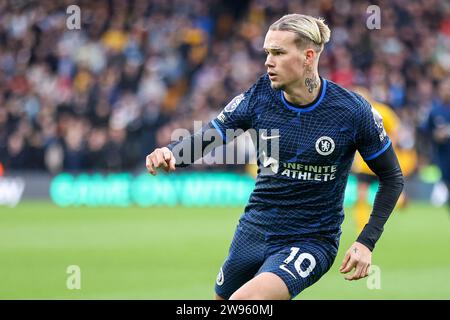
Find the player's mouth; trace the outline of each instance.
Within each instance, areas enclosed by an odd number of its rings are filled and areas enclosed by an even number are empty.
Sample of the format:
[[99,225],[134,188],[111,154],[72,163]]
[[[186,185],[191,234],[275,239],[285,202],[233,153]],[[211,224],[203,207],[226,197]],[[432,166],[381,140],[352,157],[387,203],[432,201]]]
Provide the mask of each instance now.
[[276,73],[270,72],[268,72],[268,73],[270,80],[272,80],[277,77]]

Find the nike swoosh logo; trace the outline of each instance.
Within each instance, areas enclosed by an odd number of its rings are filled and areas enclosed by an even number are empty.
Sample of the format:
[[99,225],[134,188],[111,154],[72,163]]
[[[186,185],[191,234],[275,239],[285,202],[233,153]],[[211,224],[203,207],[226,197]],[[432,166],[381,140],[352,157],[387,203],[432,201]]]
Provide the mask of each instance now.
[[279,268],[287,272],[296,279],[296,276],[288,269],[287,269],[285,265],[280,265]]
[[264,131],[261,135],[261,137],[263,140],[267,140],[277,138],[281,137],[279,136],[281,135],[269,136],[265,135]]

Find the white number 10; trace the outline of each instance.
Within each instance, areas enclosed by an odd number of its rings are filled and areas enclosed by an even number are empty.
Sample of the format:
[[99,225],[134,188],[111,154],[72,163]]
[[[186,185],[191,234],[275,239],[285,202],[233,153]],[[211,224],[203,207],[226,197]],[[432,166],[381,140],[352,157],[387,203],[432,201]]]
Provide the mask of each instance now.
[[[307,253],[301,253],[298,257],[294,263],[294,266],[298,274],[303,278],[307,277],[312,271],[315,267],[316,265],[316,261],[314,257],[311,254]],[[287,258],[283,261],[285,265],[289,264],[295,257],[299,251],[300,249],[297,247],[292,247],[291,249],[291,253],[288,258]],[[310,261],[310,264],[306,270],[304,272],[301,268],[301,265],[306,258]]]

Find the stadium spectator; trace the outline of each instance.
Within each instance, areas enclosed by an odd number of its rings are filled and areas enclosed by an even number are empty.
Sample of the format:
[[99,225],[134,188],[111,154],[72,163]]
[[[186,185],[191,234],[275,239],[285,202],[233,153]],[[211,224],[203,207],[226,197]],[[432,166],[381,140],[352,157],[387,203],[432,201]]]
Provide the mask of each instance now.
[[[360,85],[368,88],[374,99],[393,107],[403,123],[408,123],[410,141],[415,141],[421,164],[430,162],[431,151],[425,136],[415,131],[431,109],[431,101],[437,97],[437,83],[450,76],[450,5],[447,1],[431,0],[410,1],[396,0],[381,3],[381,30],[369,30],[366,26],[367,8],[372,2],[355,0],[325,1],[252,0],[235,2],[213,0],[203,1],[178,0],[136,1],[75,1],[81,10],[81,30],[69,30],[66,26],[66,9],[73,1],[8,1],[0,2],[0,158],[6,171],[14,169],[57,170],[46,165],[47,153],[62,148],[65,166],[60,169],[83,170],[98,169],[106,160],[99,157],[97,165],[88,160],[90,132],[102,126],[106,131],[123,130],[122,148],[131,143],[133,151],[139,153],[106,168],[113,171],[140,169],[142,157],[156,146],[168,143],[172,129],[182,127],[191,129],[194,119],[210,119],[227,103],[227,97],[240,93],[257,77],[264,72],[262,45],[264,33],[271,21],[287,12],[299,12],[324,17],[333,30],[334,41],[322,53],[320,69],[324,76],[344,86]],[[83,135],[76,138],[65,129],[67,122],[83,121]],[[18,156],[16,148],[28,155],[13,164],[10,159]],[[27,122],[29,129],[18,132],[19,123],[23,127]],[[76,156],[67,142],[76,144]],[[105,145],[113,138],[108,133]]]
[[[433,102],[433,106],[425,125],[433,143],[433,160],[438,166],[441,172],[441,177],[447,188],[450,192],[450,79],[447,79],[440,83],[439,90],[439,97]],[[450,210],[450,197],[448,197],[448,205]]]

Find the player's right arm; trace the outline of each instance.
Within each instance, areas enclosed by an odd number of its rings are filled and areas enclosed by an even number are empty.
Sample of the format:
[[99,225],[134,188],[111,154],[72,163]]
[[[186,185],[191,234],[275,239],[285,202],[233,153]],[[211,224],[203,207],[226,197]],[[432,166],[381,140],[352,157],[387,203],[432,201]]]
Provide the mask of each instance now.
[[147,170],[153,175],[156,175],[156,169],[161,168],[168,172],[174,171],[176,167],[185,167],[193,163],[204,156],[215,148],[230,141],[227,137],[227,130],[232,129],[240,129],[244,131],[250,128],[252,120],[251,110],[252,98],[256,84],[248,90],[232,99],[217,117],[212,120],[199,131],[178,141],[173,141],[166,147],[157,149],[147,156],[146,161]]

